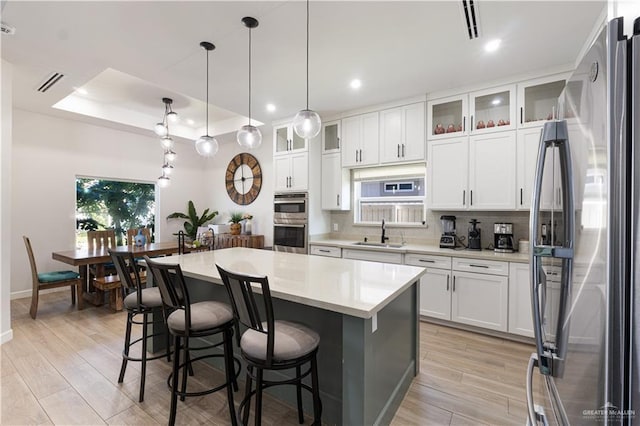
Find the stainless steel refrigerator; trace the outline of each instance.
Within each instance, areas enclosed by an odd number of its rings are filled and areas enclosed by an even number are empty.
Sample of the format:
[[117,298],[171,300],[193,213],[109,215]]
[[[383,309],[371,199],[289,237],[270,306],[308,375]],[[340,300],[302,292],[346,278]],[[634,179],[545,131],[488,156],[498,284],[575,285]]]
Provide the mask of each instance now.
[[[559,119],[546,123],[541,135],[530,219],[531,296],[536,348],[530,359],[527,375],[528,424],[640,424],[640,353],[638,345],[640,341],[640,266],[640,128],[640,18],[634,21],[634,35],[624,36],[622,17],[608,22],[567,82],[558,104]],[[543,382],[542,391],[534,390],[534,382]]]

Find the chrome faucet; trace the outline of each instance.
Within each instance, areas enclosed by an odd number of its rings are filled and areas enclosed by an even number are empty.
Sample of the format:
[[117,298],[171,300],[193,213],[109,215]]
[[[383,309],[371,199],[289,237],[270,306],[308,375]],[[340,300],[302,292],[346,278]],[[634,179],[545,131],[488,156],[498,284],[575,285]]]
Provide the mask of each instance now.
[[382,228],[381,243],[384,244],[388,239],[389,241],[389,237],[386,237],[385,234],[385,222],[383,218],[382,221]]

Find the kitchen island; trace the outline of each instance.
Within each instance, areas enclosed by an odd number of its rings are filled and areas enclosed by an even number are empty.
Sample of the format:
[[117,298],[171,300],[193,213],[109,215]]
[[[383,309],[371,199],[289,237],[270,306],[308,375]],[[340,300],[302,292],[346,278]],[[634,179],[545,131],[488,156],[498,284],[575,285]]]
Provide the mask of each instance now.
[[[268,275],[276,319],[297,321],[303,323],[317,331],[321,338],[318,354],[318,364],[323,411],[322,416],[323,423],[351,425],[385,424],[390,422],[419,368],[419,279],[424,273],[424,268],[345,259],[338,259],[244,248],[227,249],[154,259],[164,263],[179,263],[185,276],[193,300],[229,300],[215,266],[216,262],[225,269],[243,274]],[[295,388],[286,386],[269,389],[270,393],[295,405]],[[310,412],[310,398],[305,397],[305,412]]]

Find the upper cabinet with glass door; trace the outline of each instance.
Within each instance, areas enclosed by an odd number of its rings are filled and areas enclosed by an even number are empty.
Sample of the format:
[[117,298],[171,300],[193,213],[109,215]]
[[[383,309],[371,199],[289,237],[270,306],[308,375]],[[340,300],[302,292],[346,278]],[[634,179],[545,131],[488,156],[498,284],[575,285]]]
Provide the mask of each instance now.
[[307,151],[307,140],[298,136],[295,132],[291,123],[274,126],[274,155],[279,155]]
[[482,134],[488,132],[508,130],[514,130],[516,127],[516,87],[515,84],[470,93],[469,98],[469,105],[471,117],[469,127],[472,134]]
[[542,126],[545,122],[559,116],[556,110],[559,96],[566,85],[564,75],[555,75],[518,84],[518,125],[520,128],[536,126]]
[[430,140],[452,137],[459,137],[464,135],[468,135],[469,124],[468,119],[468,94],[432,100],[427,103],[427,138]]
[[322,154],[335,153],[340,152],[341,144],[340,138],[341,136],[341,123],[340,119],[335,121],[330,121],[323,123],[322,128]]

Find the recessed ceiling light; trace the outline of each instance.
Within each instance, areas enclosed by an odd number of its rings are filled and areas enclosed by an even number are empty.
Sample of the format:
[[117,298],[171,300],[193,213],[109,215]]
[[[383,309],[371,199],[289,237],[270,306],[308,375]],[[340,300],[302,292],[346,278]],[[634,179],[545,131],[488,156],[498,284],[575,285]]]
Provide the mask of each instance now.
[[76,91],[78,94],[83,95],[87,95],[88,93],[88,91],[86,89],[82,88],[77,88]]
[[497,98],[491,101],[492,105],[499,105],[501,103],[501,99],[499,98]]
[[192,125],[196,124],[195,123],[193,119],[188,119],[186,120],[187,124]]
[[353,79],[350,83],[350,87],[353,89],[358,89],[360,88],[362,84],[361,80],[357,79]]
[[274,112],[276,110],[276,106],[274,104],[270,103],[266,105],[266,107],[267,111],[272,112]]
[[494,52],[500,47],[501,41],[500,39],[494,39],[485,44],[485,51],[489,53]]

